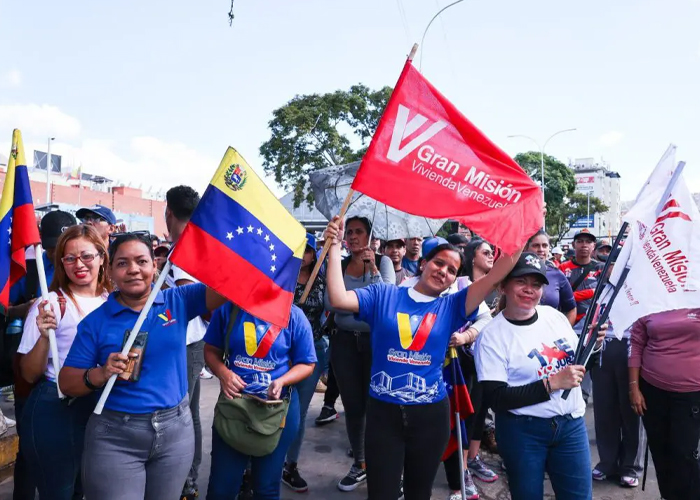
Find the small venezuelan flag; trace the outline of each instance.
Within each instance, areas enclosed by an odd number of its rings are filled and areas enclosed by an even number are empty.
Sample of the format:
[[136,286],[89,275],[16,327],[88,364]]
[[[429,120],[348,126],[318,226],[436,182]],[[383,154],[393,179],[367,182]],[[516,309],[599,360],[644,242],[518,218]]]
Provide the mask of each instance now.
[[306,231],[283,206],[235,149],[229,148],[176,246],[171,257],[173,263],[259,319],[281,327],[287,327],[298,275],[306,244]]
[[19,130],[15,128],[12,139],[12,146],[0,203],[0,304],[6,309],[9,305],[9,294],[11,286],[26,274],[25,247],[39,243],[40,239],[34,209],[21,134]]

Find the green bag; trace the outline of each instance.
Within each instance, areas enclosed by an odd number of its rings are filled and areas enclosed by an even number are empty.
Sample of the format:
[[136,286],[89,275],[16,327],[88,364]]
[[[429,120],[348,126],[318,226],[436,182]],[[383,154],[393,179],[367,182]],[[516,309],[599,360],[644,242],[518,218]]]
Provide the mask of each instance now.
[[[268,403],[251,396],[229,399],[221,392],[215,406],[214,419],[214,426],[217,432],[224,442],[241,453],[256,457],[268,455],[276,449],[285,426],[287,413],[290,405],[291,387],[288,395],[279,403]],[[232,304],[231,316],[227,326],[224,348],[224,363],[228,366],[230,336],[239,310],[237,306]]]

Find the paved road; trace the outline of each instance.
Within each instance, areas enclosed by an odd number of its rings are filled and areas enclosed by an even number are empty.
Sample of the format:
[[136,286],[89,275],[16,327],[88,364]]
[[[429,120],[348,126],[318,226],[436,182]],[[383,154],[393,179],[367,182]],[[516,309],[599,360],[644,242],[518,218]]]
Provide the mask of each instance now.
[[[322,394],[316,394],[308,414],[306,438],[302,450],[299,466],[303,476],[309,484],[309,493],[299,495],[282,486],[282,500],[322,499],[327,500],[354,500],[365,499],[367,495],[366,487],[362,486],[353,492],[340,492],[336,487],[336,483],[347,471],[351,464],[351,459],[346,457],[347,441],[345,434],[343,417],[333,423],[323,427],[314,427],[313,420],[319,413],[322,402]],[[211,421],[213,417],[213,410],[218,394],[218,380],[202,380],[202,391],[201,412],[203,420],[204,443],[205,451],[201,468],[200,489],[203,498],[206,490],[210,465]],[[594,499],[599,500],[655,500],[659,498],[655,475],[652,468],[648,478],[646,491],[642,492],[641,487],[634,489],[623,489],[612,482],[594,483]],[[510,498],[505,477],[493,484],[477,483],[483,500],[505,500]],[[442,469],[436,479],[432,499],[447,499],[448,491]],[[593,428],[592,407],[587,413],[587,420],[591,442],[592,461],[595,465],[597,458]],[[0,500],[10,500],[12,488],[11,479],[0,484]],[[546,499],[555,499],[548,480]],[[8,404],[2,403],[2,409],[8,414],[12,414]],[[496,464],[494,457],[485,457],[488,462]]]

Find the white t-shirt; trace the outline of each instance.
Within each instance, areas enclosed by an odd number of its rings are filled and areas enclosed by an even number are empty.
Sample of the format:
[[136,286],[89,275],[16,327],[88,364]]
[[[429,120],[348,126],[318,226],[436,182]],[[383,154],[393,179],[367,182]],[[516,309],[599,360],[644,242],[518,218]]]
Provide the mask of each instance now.
[[[208,322],[204,321],[200,316],[188,322],[186,341],[188,345],[203,339],[207,329]],[[177,281],[182,280],[188,280],[194,283],[199,283],[199,281],[178,267],[173,265],[165,281],[166,285],[170,288],[174,288],[177,287]]]
[[[58,327],[55,333],[59,358],[59,367],[63,365],[77,332],[78,323],[86,316],[99,307],[106,301],[107,295],[96,297],[83,297],[74,295],[75,300],[80,308],[80,311],[66,293],[62,291],[66,300],[65,317],[61,317],[61,312],[56,292],[49,292],[49,300],[57,319]],[[38,308],[41,301],[40,297],[28,312],[18,353],[27,354],[32,350],[41,336],[36,321],[39,312]],[[45,374],[46,378],[55,382],[56,378],[51,353],[49,349],[47,367]]]
[[[537,306],[538,319],[530,325],[513,325],[500,312],[483,330],[476,341],[475,356],[477,373],[479,381],[495,381],[504,382],[511,386],[523,386],[554,374],[572,362],[578,341],[578,338],[565,316],[554,308],[547,306]],[[585,407],[580,386],[572,390],[567,400],[561,398],[562,390],[556,391],[552,394],[549,401],[509,411],[513,414],[547,418],[569,414],[576,418],[584,415]]]

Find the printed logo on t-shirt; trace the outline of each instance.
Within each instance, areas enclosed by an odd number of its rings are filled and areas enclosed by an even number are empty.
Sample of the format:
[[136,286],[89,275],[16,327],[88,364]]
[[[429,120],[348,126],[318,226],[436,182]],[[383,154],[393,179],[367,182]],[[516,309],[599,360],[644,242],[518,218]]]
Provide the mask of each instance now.
[[414,351],[418,351],[422,350],[429,336],[437,317],[435,313],[428,313],[422,317],[418,315],[409,316],[407,313],[397,313],[397,321],[398,325],[400,342],[403,349]]
[[165,313],[164,314],[160,314],[157,316],[165,322],[161,326],[166,327],[173,325],[178,321],[174,318],[173,318],[171,313],[169,309],[166,309]]
[[[280,327],[272,325],[268,326],[262,325],[257,326],[251,322],[244,322],[244,328],[245,348],[248,355],[257,358],[265,358],[269,352],[271,347],[281,331]],[[258,343],[258,335],[260,332],[262,335]]]
[[536,359],[541,364],[537,369],[537,374],[539,378],[543,378],[547,376],[553,375],[572,362],[574,355],[574,351],[569,344],[566,338],[562,338],[555,341],[552,346],[542,343],[540,348],[532,350],[527,356],[531,359]]

